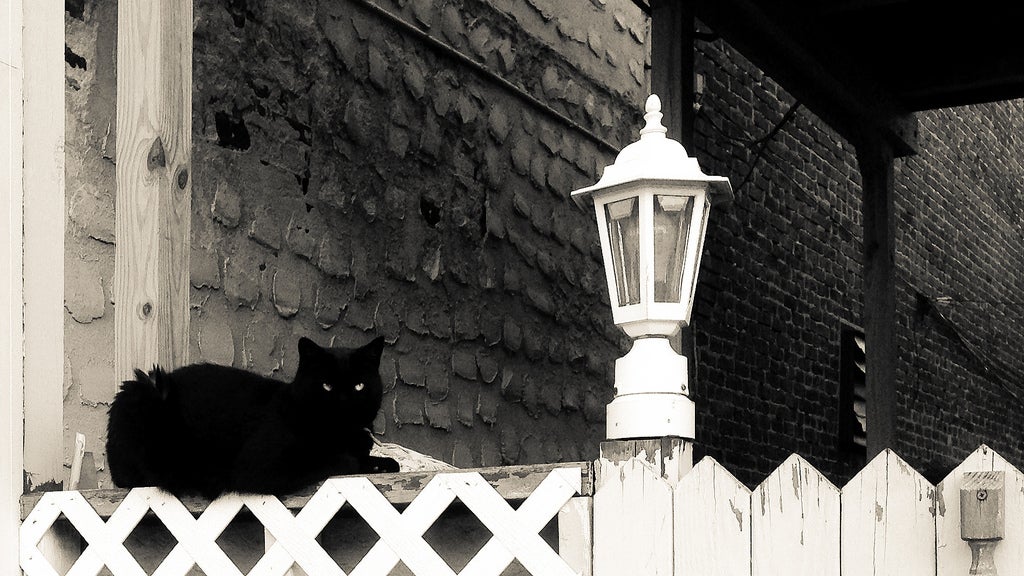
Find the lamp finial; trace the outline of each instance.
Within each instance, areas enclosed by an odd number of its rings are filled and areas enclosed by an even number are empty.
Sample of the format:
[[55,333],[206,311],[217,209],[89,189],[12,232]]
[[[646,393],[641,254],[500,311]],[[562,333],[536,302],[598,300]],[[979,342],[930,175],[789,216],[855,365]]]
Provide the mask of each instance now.
[[661,112],[661,100],[657,95],[651,94],[648,98],[645,105],[645,117],[646,124],[640,132],[641,139],[651,134],[658,135],[664,137],[667,132],[667,128],[663,126],[661,122],[663,115]]

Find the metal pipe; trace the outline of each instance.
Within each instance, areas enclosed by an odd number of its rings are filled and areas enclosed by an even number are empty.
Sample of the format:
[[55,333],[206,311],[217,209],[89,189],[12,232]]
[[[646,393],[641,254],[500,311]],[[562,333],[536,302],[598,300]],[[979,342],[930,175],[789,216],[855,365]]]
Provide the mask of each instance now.
[[490,79],[528,103],[535,108],[556,119],[572,129],[582,134],[603,148],[615,154],[621,149],[538,99],[521,87],[509,81],[493,70],[469,57],[450,45],[434,37],[398,16],[369,0],[356,0],[384,19],[412,34],[431,47],[442,52]]

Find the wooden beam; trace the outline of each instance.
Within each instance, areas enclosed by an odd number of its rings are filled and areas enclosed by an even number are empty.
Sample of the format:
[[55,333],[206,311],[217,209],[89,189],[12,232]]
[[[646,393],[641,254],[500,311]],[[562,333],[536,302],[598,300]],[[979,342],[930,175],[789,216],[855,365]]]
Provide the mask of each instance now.
[[22,154],[23,142],[22,97],[22,0],[0,0],[0,574],[19,574],[19,543],[20,517],[18,504],[23,488],[23,353],[22,232]]
[[776,22],[758,6],[756,0],[695,0],[696,16],[724,37],[728,42],[822,119],[851,141],[862,138],[867,134],[877,134],[884,138],[897,156],[913,155],[917,150],[917,117],[895,103],[893,97],[866,76],[859,74],[854,82],[836,63],[824,63],[818,55],[809,53]]
[[64,249],[65,189],[64,185],[65,75],[64,48],[64,3],[58,0],[24,2],[24,222],[24,394],[25,414],[24,465],[29,489],[59,489],[64,483],[63,426],[64,368]]
[[[392,505],[401,506],[411,503],[434,476],[447,472],[476,472],[495,489],[502,498],[509,501],[520,501],[526,499],[554,469],[579,468],[581,484],[580,496],[593,496],[595,479],[592,462],[569,462],[553,464],[523,465],[432,471],[418,471],[368,475],[370,481]],[[82,494],[99,516],[105,519],[110,517],[127,496],[130,490],[116,489],[83,490]],[[299,510],[306,505],[323,483],[319,483],[281,498],[282,504],[291,510]],[[201,514],[211,502],[198,496],[184,496],[180,501],[192,514]],[[25,519],[42,499],[43,494],[26,494],[20,501],[20,519]]]
[[662,102],[663,122],[668,130],[667,136],[682,143],[689,153],[693,155],[694,97],[694,64],[693,43],[694,21],[693,2],[686,0],[652,0],[651,5],[652,48],[651,91],[659,96]]
[[188,362],[190,217],[191,203],[192,2],[176,0],[122,0],[118,3],[116,255],[115,262],[115,373],[118,379],[127,378],[135,367],[148,368],[157,363],[171,368]]
[[895,227],[893,150],[886,142],[876,139],[856,143],[857,156],[863,183],[864,322],[866,367],[867,439],[867,461],[887,448],[896,448],[896,396],[898,354],[896,338]]

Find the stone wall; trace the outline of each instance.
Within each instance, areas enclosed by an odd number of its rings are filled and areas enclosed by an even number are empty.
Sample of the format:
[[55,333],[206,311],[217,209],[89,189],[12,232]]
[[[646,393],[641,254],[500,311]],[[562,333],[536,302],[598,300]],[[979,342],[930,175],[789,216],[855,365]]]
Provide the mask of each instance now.
[[[557,3],[416,2],[382,3],[378,10],[362,2],[208,2],[195,3],[191,359],[235,365],[288,380],[295,370],[297,338],[304,335],[325,344],[360,345],[379,333],[388,339],[383,365],[387,394],[375,431],[386,441],[395,441],[462,466],[592,459],[603,434],[604,406],[612,396],[610,362],[629,344],[610,321],[593,217],[568,201],[568,191],[590,184],[638,126],[647,23],[634,6],[628,13],[595,5],[561,20],[550,16]],[[67,444],[77,430],[88,431],[90,449],[102,452],[104,413],[115,389],[112,376],[113,53],[117,7],[109,0],[89,0],[69,9],[69,219]],[[515,21],[531,21],[527,33]]]
[[116,98],[115,60],[116,52],[116,2],[106,1],[84,1],[66,3],[66,102],[65,151],[66,173],[65,266],[65,387],[64,404],[65,436],[64,441],[65,465],[69,466],[76,431],[87,436],[87,450],[92,451],[101,465],[106,432],[106,409],[115,392],[113,359],[114,321],[113,303],[114,241]]
[[[274,2],[258,0],[196,1],[191,359],[233,364],[287,380],[295,370],[295,341],[304,334],[324,344],[359,345],[380,333],[388,339],[383,368],[387,390],[377,434],[461,466],[592,459],[604,434],[604,407],[612,395],[611,363],[629,344],[611,323],[593,218],[567,200],[570,190],[593,183],[619,147],[635,138],[648,75],[647,20],[630,0],[603,0],[566,4],[551,0],[380,1],[378,10],[359,0]],[[736,202],[711,214],[688,354],[695,365],[699,451],[715,456],[748,485],[757,482],[791,452],[799,452],[839,484],[861,467],[860,456],[842,450],[838,438],[840,332],[860,324],[862,301],[860,177],[853,148],[722,40],[698,42],[696,66],[704,80],[693,153],[706,173],[730,176]],[[984,440],[1018,463],[1024,455],[1013,431],[1020,377],[1021,216],[1019,141],[1022,102],[921,113],[922,153],[897,162],[900,368],[898,450],[916,466],[942,466],[960,459]],[[91,448],[101,453],[106,406],[112,396],[113,150],[115,1],[68,2],[66,445],[76,431],[87,431]]]
[[[602,271],[591,217],[567,201],[568,192],[594,180],[610,151],[604,142],[628,138],[625,98],[592,77],[578,75],[559,47],[527,34],[505,13],[481,2],[385,3],[376,11],[359,2],[228,3],[197,2],[193,238],[193,355],[288,377],[295,367],[297,337],[305,334],[323,343],[358,345],[381,333],[389,343],[383,368],[388,393],[375,432],[461,466],[592,458],[602,427],[604,403],[610,398],[608,361],[623,343],[602,300]],[[506,83],[523,86],[525,95],[509,89]]]

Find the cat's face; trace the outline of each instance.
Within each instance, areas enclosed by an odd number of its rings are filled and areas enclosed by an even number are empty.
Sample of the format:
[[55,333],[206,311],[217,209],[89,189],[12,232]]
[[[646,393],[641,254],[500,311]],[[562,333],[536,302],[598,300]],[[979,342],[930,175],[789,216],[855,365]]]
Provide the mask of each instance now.
[[318,411],[322,409],[331,414],[335,414],[347,424],[370,428],[382,402],[383,388],[379,373],[379,365],[384,343],[383,338],[378,338],[363,347],[353,349],[336,347],[324,348],[306,338],[300,338],[298,348],[300,357],[294,384],[304,399],[314,404]]

